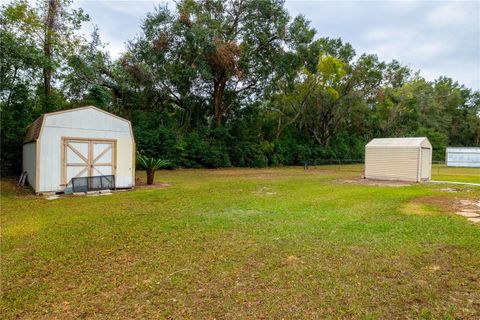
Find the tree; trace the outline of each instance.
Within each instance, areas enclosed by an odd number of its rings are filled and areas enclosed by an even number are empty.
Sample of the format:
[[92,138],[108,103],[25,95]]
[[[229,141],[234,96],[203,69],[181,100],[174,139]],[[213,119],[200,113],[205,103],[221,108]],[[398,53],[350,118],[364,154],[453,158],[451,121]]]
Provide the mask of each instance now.
[[45,112],[52,108],[48,105],[52,102],[50,102],[51,88],[52,75],[53,71],[53,53],[54,37],[57,32],[56,27],[58,16],[59,4],[58,0],[50,0],[47,2],[48,8],[47,6],[46,12],[47,12],[44,24],[44,29],[43,50],[45,61],[43,69],[43,73],[45,102],[46,107]]
[[137,155],[137,161],[139,165],[139,167],[146,170],[147,178],[147,183],[148,185],[152,185],[154,183],[154,179],[155,171],[163,167],[169,166],[170,162],[166,160],[153,158],[154,157],[148,157],[141,155]]
[[42,53],[35,39],[35,33],[41,22],[36,12],[23,1],[19,1],[11,4],[2,6],[0,17],[0,40],[2,51],[0,68],[0,92],[2,100],[2,110],[8,109],[15,90],[16,86],[22,84],[30,87],[33,91],[36,84],[35,80],[42,65]]
[[[78,30],[83,22],[88,21],[89,17],[84,13],[82,9],[70,9],[71,0],[56,0],[40,1],[37,6],[31,6],[27,0],[15,0],[1,8],[5,16],[1,23],[6,25],[3,27],[11,31],[15,36],[20,37],[30,46],[34,48],[33,52],[39,56],[40,62],[34,67],[41,68],[42,76],[42,92],[43,90],[42,104],[44,112],[54,111],[56,109],[52,83],[56,80],[60,80],[61,76],[57,71],[61,68],[65,66],[66,57],[74,52],[85,40]],[[40,80],[35,79],[39,85]]]
[[65,65],[65,58],[72,53],[86,41],[78,31],[82,23],[89,20],[89,16],[84,13],[82,9],[75,10],[70,7],[72,0],[49,0],[47,1],[41,1],[42,5],[37,9],[43,22],[43,30],[42,37],[38,40],[42,43],[44,60],[43,67],[43,72],[44,112],[55,110],[54,100],[52,100],[52,81],[54,80],[57,69]]
[[65,94],[60,90],[66,65],[66,58],[83,43],[83,37],[79,34],[80,24],[88,18],[81,10],[73,10],[69,8],[70,1],[39,2],[36,6],[25,0],[15,0],[1,6],[0,13],[0,45],[2,52],[0,56],[0,93],[2,164],[2,174],[16,172],[21,169],[22,140],[27,126],[41,113],[69,107]]
[[36,28],[40,25],[40,21],[33,10],[29,8],[26,2],[17,2],[2,6],[0,14],[0,46],[2,52],[0,56],[0,113],[1,175],[21,171],[22,148],[21,144],[27,126],[40,113],[40,107],[35,96],[36,87],[42,64],[42,52],[33,39]]
[[278,0],[246,1],[241,0],[229,1],[210,0],[198,1],[183,0],[178,3],[175,12],[171,12],[167,7],[159,7],[153,14],[149,14],[144,23],[142,36],[131,44],[130,52],[124,57],[131,66],[144,66],[143,73],[154,77],[153,84],[160,89],[158,95],[167,97],[170,102],[185,112],[192,112],[192,105],[199,105],[204,116],[213,116],[217,126],[221,126],[227,113],[239,102],[245,102],[254,97],[260,98],[264,87],[276,75],[279,59],[285,45],[310,41],[314,32],[307,26],[305,19],[296,19],[289,26],[289,17],[283,6],[283,2]]
[[437,161],[443,157],[445,146],[480,146],[480,92],[466,88],[446,76],[430,82],[418,74],[395,60],[385,64],[373,55],[356,55],[354,48],[340,39],[325,37],[314,39],[316,32],[302,15],[290,19],[282,0],[180,0],[170,9],[163,5],[147,15],[140,35],[129,42],[126,50],[116,59],[110,57],[95,28],[89,40],[77,30],[88,17],[81,9],[72,10],[70,0],[40,0],[36,5],[26,0],[12,0],[1,7],[0,27],[0,90],[1,160],[2,174],[16,172],[21,168],[22,141],[27,125],[43,112],[72,108],[87,104],[93,104],[131,120],[137,144],[143,155],[156,159],[170,159],[173,166],[200,167],[291,165],[310,160],[333,159],[359,159],[363,157],[364,143],[375,137],[389,137],[426,135],[432,141]]
[[[31,6],[27,0],[14,0],[10,4],[2,6],[2,48],[5,52],[2,61],[2,80],[9,79],[9,84],[2,81],[2,85],[6,85],[10,89],[14,87],[14,82],[28,79],[32,86],[36,86],[42,83],[43,97],[41,101],[44,112],[52,111],[59,107],[54,105],[53,88],[53,80],[61,80],[61,74],[56,74],[57,70],[66,66],[66,57],[70,55],[86,41],[78,31],[82,23],[88,20],[88,16],[81,9],[75,10],[70,8],[71,0],[52,0],[39,2],[37,6]],[[37,78],[40,69],[42,74],[42,80]]]
[[280,103],[285,106],[280,108],[277,133],[277,137],[286,126],[296,122],[301,127],[307,130],[321,146],[328,146],[330,140],[338,131],[341,125],[348,121],[349,111],[358,104],[372,99],[382,80],[383,63],[379,62],[376,56],[362,55],[354,64],[350,64],[338,58],[328,55],[321,55],[314,74],[305,68],[300,74],[293,89],[289,92],[284,92],[279,95]]
[[384,86],[370,117],[378,119],[379,130],[376,135],[396,137],[397,136],[428,136],[434,147],[434,159],[444,160],[445,148],[450,145],[457,146],[478,146],[479,137],[478,130],[479,109],[480,103],[478,92],[473,92],[448,78],[442,77],[433,82],[424,79],[417,75],[406,81],[396,81],[396,85],[388,83]]

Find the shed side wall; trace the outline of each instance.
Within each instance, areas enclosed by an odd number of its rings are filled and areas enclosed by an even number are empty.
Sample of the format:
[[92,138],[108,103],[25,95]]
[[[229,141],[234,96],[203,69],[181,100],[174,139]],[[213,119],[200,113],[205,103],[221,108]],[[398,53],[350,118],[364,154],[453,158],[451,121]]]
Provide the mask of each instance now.
[[409,148],[367,147],[365,157],[365,176],[369,179],[388,180],[417,181],[418,173],[418,148],[415,147]]
[[36,146],[37,146],[36,142],[32,142],[23,145],[23,149],[22,162],[23,171],[27,171],[28,175],[27,176],[27,180],[30,186],[32,186],[35,190],[36,182]]

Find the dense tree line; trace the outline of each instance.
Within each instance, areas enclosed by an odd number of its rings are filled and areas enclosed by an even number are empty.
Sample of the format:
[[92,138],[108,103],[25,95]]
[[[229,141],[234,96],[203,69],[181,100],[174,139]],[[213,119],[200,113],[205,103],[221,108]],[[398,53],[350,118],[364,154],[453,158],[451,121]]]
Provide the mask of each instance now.
[[147,156],[168,159],[174,166],[201,167],[290,165],[332,159],[363,159],[364,144],[374,137],[427,136],[433,144],[435,160],[443,160],[445,146],[480,146],[480,93],[467,88],[446,77],[428,81],[412,70],[396,61],[385,62],[370,54],[357,55],[353,47],[339,39],[320,37],[303,16],[290,17],[281,0],[179,1],[174,9],[162,6],[147,14],[139,36],[130,40],[124,53],[117,59],[112,59],[105,50],[96,30],[89,38],[77,31],[90,18],[81,10],[73,10],[69,0],[49,0],[33,5],[23,0],[14,0],[1,8],[0,44],[2,49],[0,78],[1,140],[2,174],[17,172],[21,169],[21,146],[27,125],[42,113],[88,105],[94,105],[132,120],[138,150]]

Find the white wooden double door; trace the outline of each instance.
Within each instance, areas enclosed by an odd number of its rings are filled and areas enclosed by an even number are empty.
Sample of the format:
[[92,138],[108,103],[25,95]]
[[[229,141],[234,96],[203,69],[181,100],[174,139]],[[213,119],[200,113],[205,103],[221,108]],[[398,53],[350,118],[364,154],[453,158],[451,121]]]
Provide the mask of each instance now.
[[65,187],[70,182],[72,178],[96,176],[115,175],[116,167],[116,141],[104,139],[88,139],[62,138],[62,145],[63,166],[62,171],[63,183]]

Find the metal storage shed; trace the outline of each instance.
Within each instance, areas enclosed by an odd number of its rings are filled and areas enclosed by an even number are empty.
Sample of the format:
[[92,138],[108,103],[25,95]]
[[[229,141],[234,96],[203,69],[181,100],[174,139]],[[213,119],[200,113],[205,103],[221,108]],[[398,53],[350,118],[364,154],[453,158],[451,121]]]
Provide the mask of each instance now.
[[480,167],[480,148],[466,147],[462,147],[454,148],[450,147],[446,149],[446,165],[456,167]]
[[432,146],[426,137],[417,137],[415,138],[384,138],[374,139],[367,144],[365,150],[365,177],[368,179],[410,181],[418,182],[431,180]]
[[130,121],[117,116],[92,106],[44,114],[28,127],[23,146],[23,170],[27,172],[27,180],[37,193],[48,192],[62,192],[71,183],[73,178],[84,177],[104,177],[112,176],[109,181],[117,188],[130,188],[134,186],[135,176],[135,144]]

